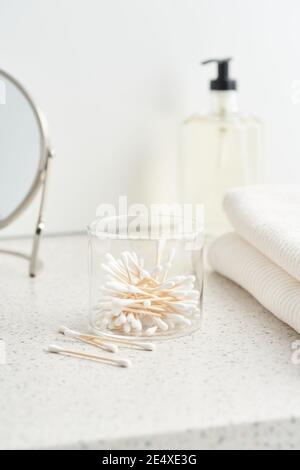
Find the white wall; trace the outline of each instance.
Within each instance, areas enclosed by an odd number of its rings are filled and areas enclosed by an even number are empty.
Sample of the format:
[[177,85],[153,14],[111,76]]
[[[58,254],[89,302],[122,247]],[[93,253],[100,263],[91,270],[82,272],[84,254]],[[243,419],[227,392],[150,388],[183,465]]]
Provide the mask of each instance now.
[[[215,56],[235,56],[234,74],[240,83],[240,97],[243,108],[261,116],[266,125],[267,141],[267,181],[300,182],[300,105],[293,102],[293,81],[300,80],[300,27],[300,0],[20,0],[0,0],[0,67],[14,74],[30,89],[48,118],[52,140],[57,152],[50,183],[47,216],[48,230],[54,232],[81,230],[93,217],[97,203],[115,201],[119,194],[129,194],[135,200],[143,199],[140,190],[153,184],[141,179],[139,187],[135,183],[137,175],[148,167],[152,172],[155,159],[175,161],[177,128],[181,118],[187,113],[201,109],[206,103],[206,84],[213,70],[202,70],[197,65],[200,59]],[[17,222],[1,234],[27,233],[32,227],[33,207]],[[167,181],[163,188],[172,200],[174,185],[171,181]]]

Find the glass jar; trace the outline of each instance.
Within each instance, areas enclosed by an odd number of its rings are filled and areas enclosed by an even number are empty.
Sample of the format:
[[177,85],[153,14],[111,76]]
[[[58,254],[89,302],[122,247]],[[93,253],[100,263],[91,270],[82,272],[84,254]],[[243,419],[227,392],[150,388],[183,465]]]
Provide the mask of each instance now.
[[198,224],[194,221],[178,217],[158,215],[149,222],[148,218],[124,216],[107,218],[98,218],[88,227],[89,245],[90,326],[94,333],[126,339],[166,339],[191,333],[200,327],[202,316],[203,280],[203,223]]

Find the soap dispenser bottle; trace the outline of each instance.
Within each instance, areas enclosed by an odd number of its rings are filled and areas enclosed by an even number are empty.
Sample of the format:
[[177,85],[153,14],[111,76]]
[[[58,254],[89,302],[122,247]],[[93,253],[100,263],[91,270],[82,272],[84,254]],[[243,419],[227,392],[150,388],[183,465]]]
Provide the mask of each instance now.
[[213,236],[218,235],[229,227],[222,206],[224,194],[231,188],[260,182],[261,177],[262,151],[262,123],[256,118],[239,112],[237,92],[237,82],[230,78],[229,69],[230,59],[210,59],[201,64],[206,65],[216,62],[218,70],[218,77],[210,82],[211,98],[211,110],[207,114],[190,116],[184,122],[182,127],[181,170],[181,188],[183,203],[204,204],[207,233]]

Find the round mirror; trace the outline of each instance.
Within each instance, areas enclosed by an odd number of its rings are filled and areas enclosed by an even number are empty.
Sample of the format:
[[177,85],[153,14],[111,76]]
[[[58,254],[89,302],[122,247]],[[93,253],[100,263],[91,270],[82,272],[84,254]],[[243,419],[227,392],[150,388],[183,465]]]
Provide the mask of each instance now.
[[0,228],[8,225],[20,212],[25,207],[28,200],[38,188],[41,174],[45,167],[46,153],[46,146],[44,126],[39,115],[28,94],[19,83],[5,73],[0,71]]
[[48,157],[51,156],[47,142],[45,124],[30,96],[19,82],[7,73],[0,70],[0,229],[11,223],[29,204],[42,183],[44,184],[42,196],[41,210],[38,219],[35,241],[32,255],[28,257],[31,261],[31,275],[34,276],[38,240],[42,227],[41,217],[44,199]]

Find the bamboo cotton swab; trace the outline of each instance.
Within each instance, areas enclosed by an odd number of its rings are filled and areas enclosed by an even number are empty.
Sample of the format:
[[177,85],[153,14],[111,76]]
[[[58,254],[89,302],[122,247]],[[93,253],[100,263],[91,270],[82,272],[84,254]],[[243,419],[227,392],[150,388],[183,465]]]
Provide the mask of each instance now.
[[115,345],[107,343],[100,341],[99,337],[99,341],[95,341],[95,340],[92,336],[88,335],[84,335],[80,333],[63,326],[61,326],[58,332],[77,340],[104,350],[109,352],[114,353],[118,352],[118,347]]
[[83,334],[76,331],[70,329],[64,326],[59,327],[59,332],[65,335],[94,346],[97,347],[103,348],[110,352],[114,352],[114,353],[118,351],[118,345],[121,347],[130,347],[140,349],[147,351],[155,351],[155,345],[149,342],[131,341],[127,341],[122,339],[112,338],[107,339],[103,337],[97,336],[90,334]]
[[99,289],[99,302],[94,308],[96,325],[101,330],[109,330],[119,335],[126,334],[136,338],[141,337],[161,336],[173,331],[191,327],[194,319],[198,318],[201,314],[200,304],[201,293],[196,287],[196,277],[190,274],[173,276],[171,275],[176,253],[175,248],[171,248],[165,257],[166,245],[166,239],[157,241],[155,267],[146,271],[143,260],[134,252],[123,251],[119,258],[115,258],[111,253],[107,253],[105,257],[106,263],[101,264],[104,274],[104,282]]
[[126,368],[131,366],[131,361],[127,359],[119,358],[121,359],[113,359],[108,357],[102,356],[92,355],[81,352],[65,349],[55,345],[50,345],[47,350],[47,352],[52,353],[58,354],[71,357],[88,360],[101,363],[105,363],[111,365],[113,365]]
[[111,339],[108,341],[112,341],[117,343],[121,346],[125,347],[141,349],[147,351],[155,351],[155,346],[153,343],[147,342],[139,342],[129,341],[123,340]]

